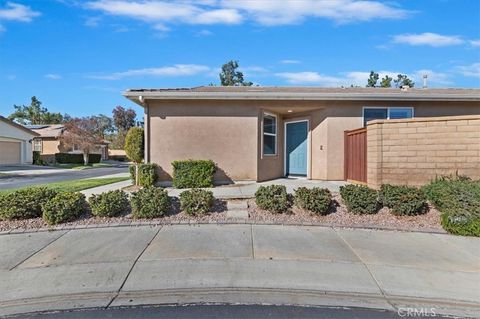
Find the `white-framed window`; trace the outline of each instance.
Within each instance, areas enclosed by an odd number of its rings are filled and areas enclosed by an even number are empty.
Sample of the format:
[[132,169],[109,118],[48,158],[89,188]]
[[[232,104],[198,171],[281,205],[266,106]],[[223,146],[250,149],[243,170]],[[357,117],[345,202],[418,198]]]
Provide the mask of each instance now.
[[269,113],[264,113],[263,118],[263,155],[277,155],[277,116]]
[[366,122],[377,119],[391,119],[414,118],[414,107],[363,107],[363,126],[366,126]]
[[41,153],[42,151],[42,140],[40,139],[34,139],[33,142],[33,150]]

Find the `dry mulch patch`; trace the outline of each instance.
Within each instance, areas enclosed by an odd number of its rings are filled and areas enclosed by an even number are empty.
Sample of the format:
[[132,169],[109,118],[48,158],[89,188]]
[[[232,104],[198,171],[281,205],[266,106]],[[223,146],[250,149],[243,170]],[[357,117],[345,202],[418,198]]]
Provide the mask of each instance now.
[[[440,213],[431,206],[426,214],[415,216],[397,216],[391,213],[389,209],[384,207],[377,214],[367,215],[355,215],[347,211],[338,193],[333,193],[335,203],[327,215],[322,216],[294,207],[287,213],[277,214],[262,210],[257,207],[254,199],[248,200],[249,219],[245,222],[264,224],[318,225],[348,227],[382,228],[404,230],[417,230],[443,232],[440,222]],[[81,227],[93,225],[123,224],[148,222],[155,224],[200,223],[224,223],[235,222],[227,217],[226,201],[220,200],[215,201],[213,212],[207,215],[191,216],[181,211],[178,199],[172,198],[172,208],[165,216],[152,219],[133,219],[129,212],[117,217],[95,217],[89,211],[74,221],[58,225],[57,227]],[[7,231],[16,229],[31,230],[42,228],[53,228],[57,226],[49,226],[40,218],[23,220],[5,221],[0,220],[0,231]]]

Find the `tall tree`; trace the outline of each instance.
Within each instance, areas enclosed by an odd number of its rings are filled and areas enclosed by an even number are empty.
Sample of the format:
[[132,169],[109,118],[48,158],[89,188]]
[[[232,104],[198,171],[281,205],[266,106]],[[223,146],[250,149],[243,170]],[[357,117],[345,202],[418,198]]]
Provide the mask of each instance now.
[[395,86],[395,87],[400,88],[404,87],[402,86],[407,86],[411,88],[414,87],[415,84],[407,75],[403,74],[398,74],[397,77],[398,78],[394,80]]
[[381,79],[380,86],[383,88],[389,88],[393,85],[391,84],[393,79],[394,78],[392,78],[387,75]]
[[60,136],[60,140],[63,145],[68,148],[75,148],[82,151],[84,160],[84,165],[88,165],[89,155],[99,143],[103,142],[103,134],[99,124],[95,117],[86,117],[82,118],[74,118],[65,124],[65,132]]
[[247,82],[244,80],[244,76],[242,72],[238,71],[237,70],[239,66],[238,61],[232,60],[223,65],[222,68],[220,75],[219,73],[220,81],[222,86],[251,86],[254,84],[251,82]]
[[135,123],[136,113],[132,108],[126,109],[122,106],[118,106],[113,109],[112,114],[113,112],[113,120],[115,127],[117,131],[121,131],[126,133],[131,127],[135,126]]
[[379,78],[379,74],[373,71],[371,71],[369,77],[367,81],[367,83],[366,87],[376,87]]
[[24,125],[33,124],[59,124],[63,122],[63,118],[64,116],[60,113],[54,113],[48,112],[48,109],[41,106],[42,102],[35,97],[34,95],[31,99],[31,105],[14,105],[14,112],[8,116],[9,119]]
[[101,133],[103,137],[103,139],[105,139],[107,135],[111,134],[114,130],[113,123],[113,119],[103,114],[98,114],[100,115],[92,116],[92,117],[96,122]]

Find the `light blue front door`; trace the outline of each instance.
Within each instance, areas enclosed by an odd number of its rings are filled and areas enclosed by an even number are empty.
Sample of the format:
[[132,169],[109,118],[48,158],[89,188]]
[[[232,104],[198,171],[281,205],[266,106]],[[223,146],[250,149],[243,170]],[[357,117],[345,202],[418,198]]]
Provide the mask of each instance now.
[[308,124],[307,120],[300,122],[286,123],[286,143],[285,147],[286,151],[286,175],[307,175],[307,146]]

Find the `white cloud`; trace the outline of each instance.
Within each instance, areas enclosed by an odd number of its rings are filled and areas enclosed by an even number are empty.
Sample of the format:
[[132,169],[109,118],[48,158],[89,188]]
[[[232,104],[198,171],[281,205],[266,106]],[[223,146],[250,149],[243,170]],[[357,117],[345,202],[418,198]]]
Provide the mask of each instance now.
[[459,66],[456,68],[458,71],[459,72],[465,76],[470,77],[475,77],[480,78],[480,63],[474,63],[470,65],[460,66]]
[[206,29],[203,29],[196,33],[197,36],[210,36],[214,34],[214,33]]
[[297,64],[302,63],[298,60],[289,59],[285,59],[280,61],[278,61],[282,64]]
[[242,17],[235,9],[230,9],[206,7],[201,5],[196,5],[187,1],[174,2],[158,1],[136,1],[114,0],[100,0],[87,3],[87,7],[91,9],[99,10],[107,14],[132,18],[155,23],[162,25],[169,22],[175,23],[198,24],[236,24],[242,22]]
[[415,34],[405,34],[397,35],[393,37],[393,42],[398,43],[407,44],[415,46],[428,45],[426,46],[439,47],[445,46],[458,45],[465,42],[458,36],[454,36],[442,35],[434,33],[426,32],[427,33]]
[[224,24],[239,24],[248,19],[260,24],[268,26],[300,23],[308,18],[320,18],[333,20],[337,23],[344,23],[362,21],[367,21],[375,19],[399,19],[407,17],[411,12],[377,0],[331,0],[327,1],[309,0],[284,0],[280,1],[268,0],[214,0],[198,1],[186,0],[173,2],[162,0],[98,0],[87,2],[86,8],[100,11],[106,14],[126,17],[149,22],[154,25],[181,24],[203,25]]
[[100,17],[87,17],[85,20],[85,21],[84,25],[90,27],[96,27],[98,26],[101,19]]
[[471,46],[478,47],[480,46],[480,39],[476,40],[471,40],[469,41]]
[[89,78],[105,80],[117,80],[129,77],[148,76],[168,76],[172,77],[179,76],[188,76],[195,75],[201,73],[206,73],[210,71],[209,67],[203,65],[189,64],[175,64],[177,65],[154,68],[133,69],[122,72],[118,72],[110,74],[102,75],[95,75],[89,76]]
[[0,20],[4,20],[24,22],[31,22],[33,18],[41,15],[41,13],[33,10],[28,6],[12,2],[7,2],[5,8],[0,9]]
[[62,76],[58,74],[56,74],[50,73],[52,74],[47,74],[46,73],[45,78],[52,80],[58,80],[62,78]]
[[273,25],[294,24],[302,22],[305,19],[310,17],[331,19],[339,23],[343,23],[359,21],[368,21],[374,19],[396,19],[405,18],[409,12],[378,1],[356,0],[332,0],[328,1],[308,0],[285,0],[281,1],[261,0],[250,1],[238,0],[224,0],[221,2],[224,7],[231,8],[246,12],[252,19],[261,24],[266,25]]

